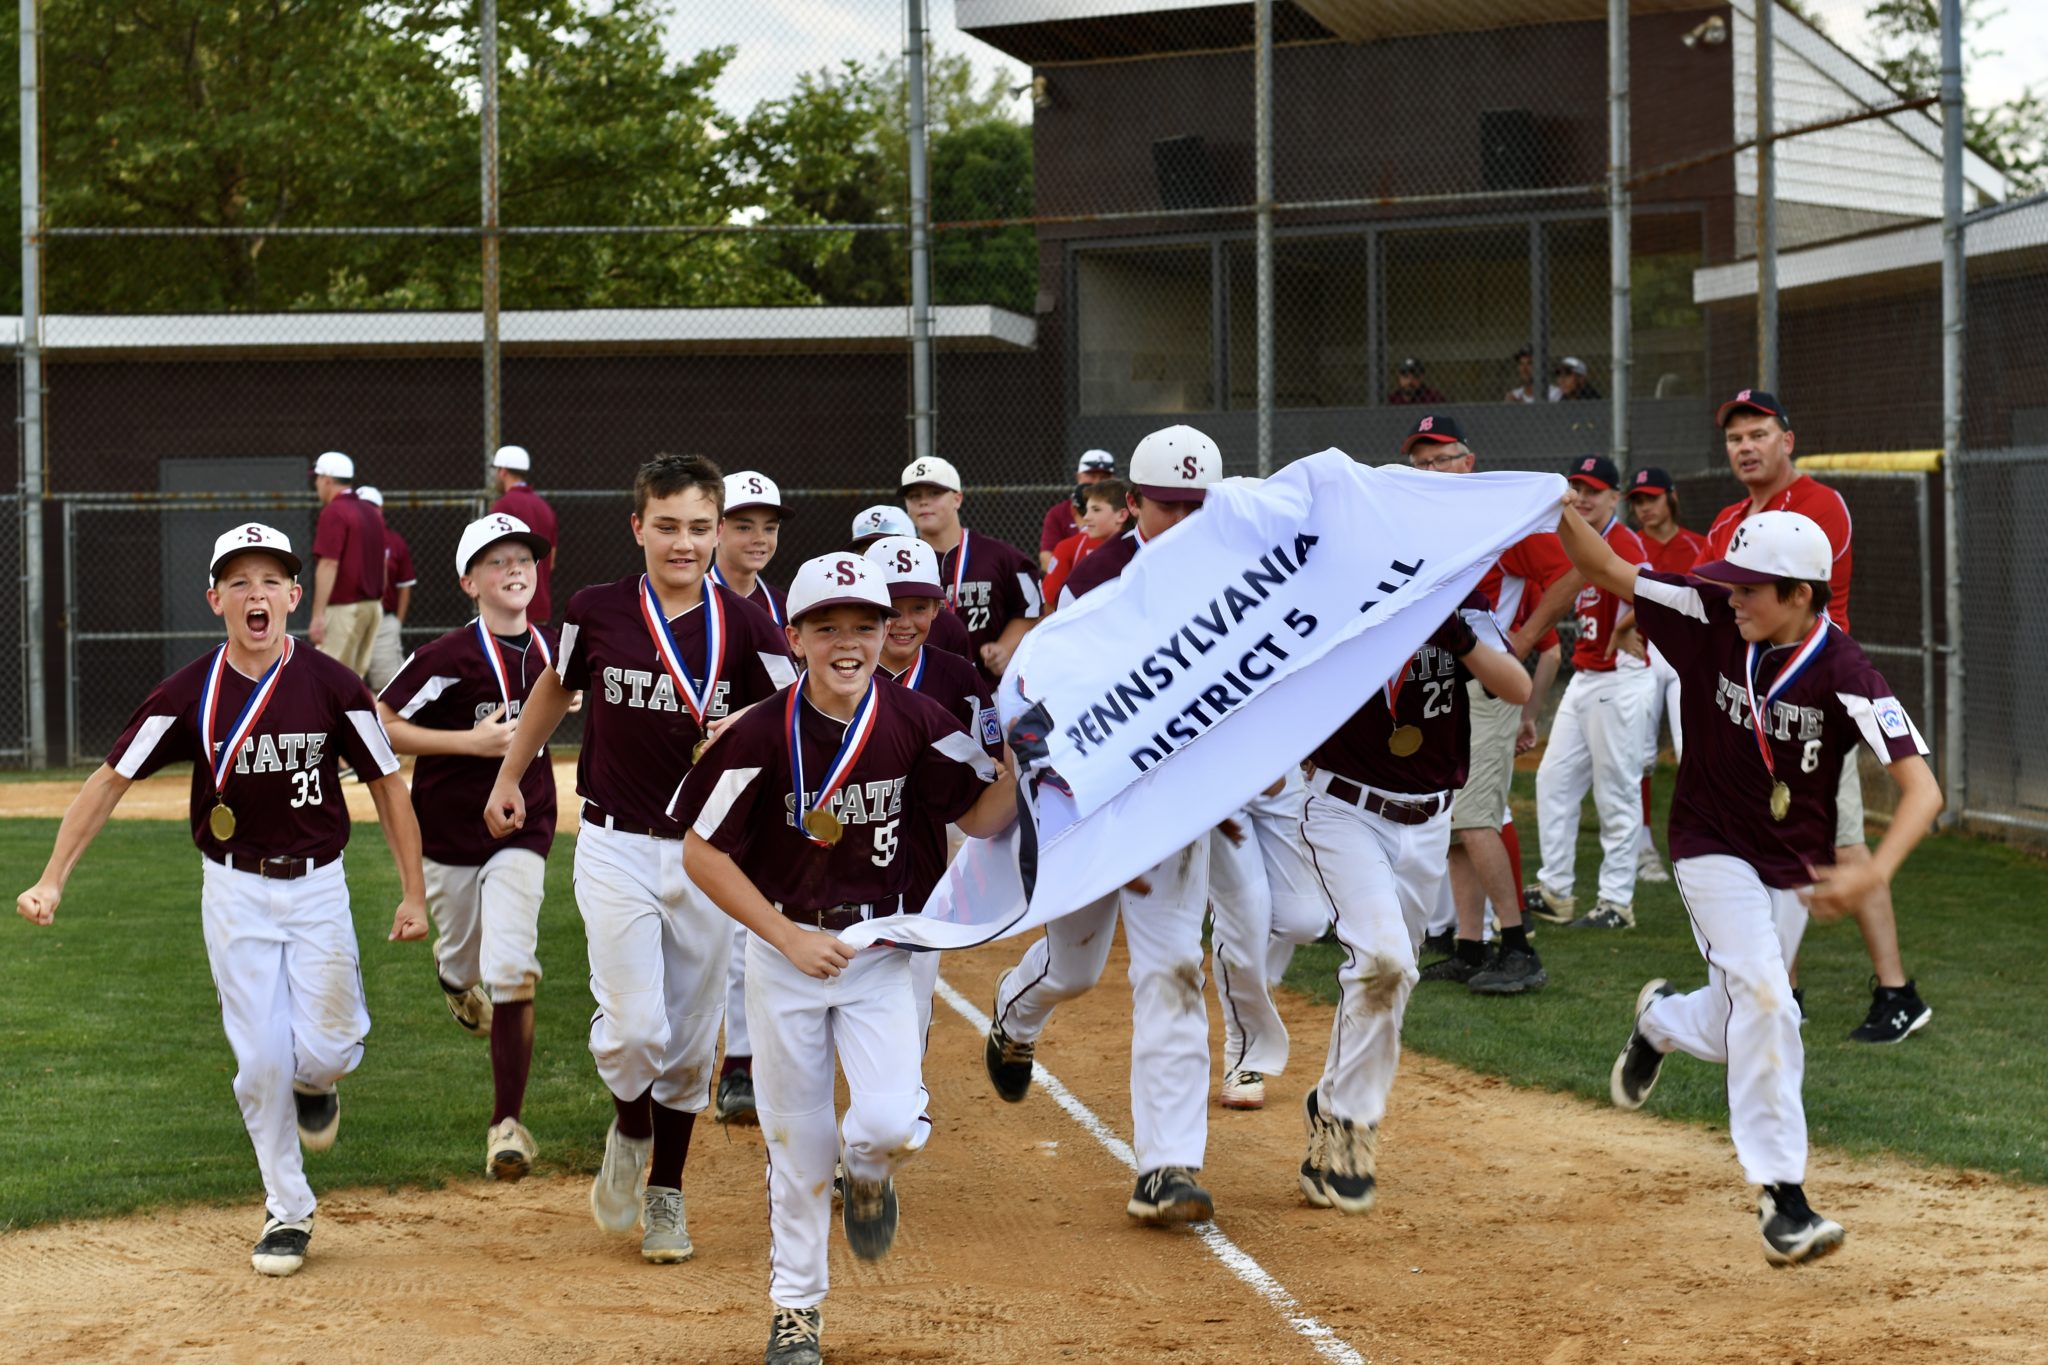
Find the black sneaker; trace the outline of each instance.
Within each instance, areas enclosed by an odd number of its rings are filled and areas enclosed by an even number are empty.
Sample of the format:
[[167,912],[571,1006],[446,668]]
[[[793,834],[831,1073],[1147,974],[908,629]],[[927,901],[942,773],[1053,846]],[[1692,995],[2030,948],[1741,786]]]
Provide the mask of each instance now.
[[1804,993],[1802,988],[1793,987],[1792,994],[1798,1012],[1800,1025],[1803,1027],[1808,1018],[1804,1003]]
[[1206,1221],[1213,1217],[1213,1199],[1207,1191],[1195,1183],[1190,1171],[1183,1167],[1169,1166],[1140,1174],[1126,1213],[1142,1222],[1158,1225]]
[[293,1091],[298,1135],[302,1145],[308,1151],[324,1151],[332,1147],[338,1135],[339,1102],[337,1090],[314,1093],[305,1092],[295,1085]]
[[774,1309],[769,1340],[764,1356],[764,1365],[821,1365],[821,1311],[816,1308],[802,1309],[788,1308],[777,1305]]
[[[992,1018],[985,1045],[984,1056],[987,1073],[1000,1098],[1011,1103],[1020,1102],[1029,1091],[1032,1077],[1035,1043],[1010,1040],[999,1020],[999,1008],[992,1008]],[[999,980],[996,1005],[1000,1002],[1001,984]]]
[[1813,1212],[1808,1205],[1801,1186],[1795,1183],[1764,1187],[1759,1198],[1759,1220],[1768,1263],[1781,1266],[1798,1264],[1823,1257],[1840,1248],[1847,1236],[1840,1225]]
[[1488,944],[1483,950],[1479,962],[1472,962],[1458,955],[1454,948],[1448,957],[1423,967],[1419,973],[1419,982],[1448,982],[1465,985],[1479,972],[1489,969],[1497,963],[1498,953],[1497,945]]
[[1678,994],[1664,979],[1652,979],[1639,990],[1633,1017],[1636,1025],[1613,1067],[1610,1077],[1610,1096],[1615,1106],[1627,1110],[1639,1109],[1646,1100],[1658,1078],[1666,1054],[1659,1051],[1638,1029],[1643,1014],[1655,999]]
[[1633,929],[1635,925],[1632,911],[1606,901],[1599,901],[1594,910],[1571,921],[1567,927],[1574,930],[1587,929]]
[[718,1123],[735,1123],[743,1125],[758,1125],[755,1092],[750,1072],[736,1069],[721,1077],[717,1088],[714,1117]]
[[1455,931],[1447,930],[1440,933],[1426,935],[1419,946],[1417,953],[1418,959],[1450,955],[1455,952]]
[[1930,1021],[1932,1011],[1917,994],[1914,981],[1910,980],[1900,988],[1884,987],[1873,982],[1873,1000],[1865,1022],[1847,1035],[1850,1041],[1880,1044],[1898,1043]]
[[1509,949],[1501,951],[1491,965],[1471,976],[1465,984],[1472,993],[1503,995],[1535,992],[1547,985],[1547,974],[1534,950]]
[[252,1267],[259,1273],[279,1277],[291,1275],[302,1267],[308,1250],[312,1221],[310,1216],[303,1220],[289,1223],[273,1218],[267,1219],[261,1236],[252,1253]]
[[858,1258],[871,1261],[881,1259],[892,1247],[898,1224],[898,1202],[892,1179],[864,1180],[847,1177],[845,1184],[843,1219],[848,1246]]

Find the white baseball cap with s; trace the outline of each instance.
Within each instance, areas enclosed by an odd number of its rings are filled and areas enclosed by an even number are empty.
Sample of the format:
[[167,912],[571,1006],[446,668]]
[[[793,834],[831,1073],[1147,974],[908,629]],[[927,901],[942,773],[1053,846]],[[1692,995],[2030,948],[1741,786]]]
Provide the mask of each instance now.
[[1113,473],[1115,466],[1114,456],[1108,451],[1100,449],[1089,449],[1079,459],[1077,473],[1086,473],[1099,471]]
[[1828,582],[1835,557],[1830,542],[1818,522],[1802,514],[1788,511],[1767,511],[1750,516],[1739,525],[1724,558],[1696,565],[1690,572],[1693,576],[1717,583],[1761,584],[1787,580]]
[[960,475],[954,465],[945,459],[934,457],[924,457],[913,461],[903,469],[899,491],[904,492],[917,485],[925,484],[956,492],[964,492]]
[[1204,501],[1208,487],[1224,476],[1220,447],[1207,435],[1187,425],[1175,425],[1147,435],[1135,448],[1130,465],[1130,481],[1145,498],[1161,501]]
[[724,476],[724,513],[729,515],[737,511],[755,507],[767,507],[786,515],[787,509],[782,502],[778,485],[766,475],[755,471],[743,471]]
[[355,475],[355,469],[352,458],[339,451],[328,451],[318,456],[312,469],[312,474],[349,482],[353,482]]
[[246,553],[260,553],[270,555],[284,564],[292,576],[296,577],[302,569],[302,561],[292,550],[289,538],[275,528],[259,523],[247,523],[222,534],[216,539],[209,565],[209,586],[217,580],[222,565],[237,556]]
[[915,536],[915,526],[905,510],[898,506],[884,504],[870,507],[855,516],[852,525],[851,537],[857,547],[862,542],[885,536]]
[[891,598],[916,597],[944,598],[937,556],[930,546],[915,537],[898,535],[880,538],[865,549],[864,557],[882,571]]
[[526,545],[533,553],[537,561],[545,559],[552,549],[551,543],[521,519],[502,513],[492,513],[469,524],[460,536],[455,558],[458,577],[467,576],[477,558],[487,549],[503,540],[512,540]]
[[518,472],[528,472],[531,468],[531,458],[528,451],[523,447],[515,445],[507,445],[499,448],[494,454],[493,467],[497,469],[506,469]]
[[833,606],[852,605],[873,607],[888,618],[899,614],[892,605],[887,583],[880,569],[852,551],[839,551],[805,561],[796,572],[787,591],[787,619],[792,626],[808,613]]

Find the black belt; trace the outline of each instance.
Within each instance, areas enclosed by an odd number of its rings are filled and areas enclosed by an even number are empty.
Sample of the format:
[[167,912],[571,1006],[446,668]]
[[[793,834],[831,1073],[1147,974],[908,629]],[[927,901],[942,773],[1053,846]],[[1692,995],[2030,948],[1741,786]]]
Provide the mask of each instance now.
[[845,903],[821,909],[801,909],[777,904],[776,908],[787,919],[799,924],[832,932],[838,932],[868,920],[898,913],[901,907],[901,896],[883,902],[862,904]]
[[231,853],[223,855],[203,850],[205,857],[218,864],[268,879],[285,880],[300,879],[334,859],[316,860],[300,857],[279,857],[262,859]]
[[581,818],[584,823],[601,826],[611,831],[639,836],[670,840],[680,840],[685,837],[685,833],[655,829],[610,815],[593,802],[586,800],[583,805]]
[[1331,771],[1326,779],[1325,792],[1332,798],[1357,807],[1395,823],[1410,825],[1423,824],[1434,818],[1447,807],[1447,798],[1442,792],[1408,798],[1390,798],[1368,790],[1361,784]]

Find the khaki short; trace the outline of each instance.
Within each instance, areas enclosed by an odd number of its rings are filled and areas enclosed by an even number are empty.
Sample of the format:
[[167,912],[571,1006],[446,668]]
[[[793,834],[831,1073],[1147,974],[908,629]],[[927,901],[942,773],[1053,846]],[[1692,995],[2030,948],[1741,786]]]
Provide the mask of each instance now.
[[1835,847],[1839,848],[1854,845],[1867,845],[1860,764],[1864,746],[1859,742],[1845,757],[1837,794],[1837,818]]
[[368,600],[339,606],[330,604],[326,612],[326,638],[319,650],[342,663],[360,676],[367,672],[376,635],[383,614],[380,601]]
[[1501,829],[1508,802],[1514,769],[1515,743],[1522,717],[1522,707],[1490,696],[1477,680],[1467,682],[1470,713],[1470,743],[1466,784],[1454,794],[1450,826],[1453,832],[1466,829]]
[[373,694],[380,693],[396,675],[404,663],[400,621],[395,614],[386,612],[382,615],[376,632],[366,675],[366,680]]

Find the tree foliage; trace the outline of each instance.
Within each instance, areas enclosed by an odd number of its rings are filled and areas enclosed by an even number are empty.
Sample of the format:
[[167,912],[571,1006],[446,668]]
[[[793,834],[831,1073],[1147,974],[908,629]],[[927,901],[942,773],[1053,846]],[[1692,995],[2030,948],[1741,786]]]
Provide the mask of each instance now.
[[[2048,102],[2031,86],[2014,97],[2000,102],[1971,104],[1966,110],[1965,141],[1969,148],[2011,178],[2022,192],[2041,189],[2048,180]],[[1940,94],[1940,21],[1937,0],[1876,0],[1867,13],[1872,28],[1873,62],[1879,74],[1896,89],[1913,98]],[[1964,68],[1998,52],[1978,45],[1987,22],[2003,11],[1990,11],[1981,0],[1962,0]]]

